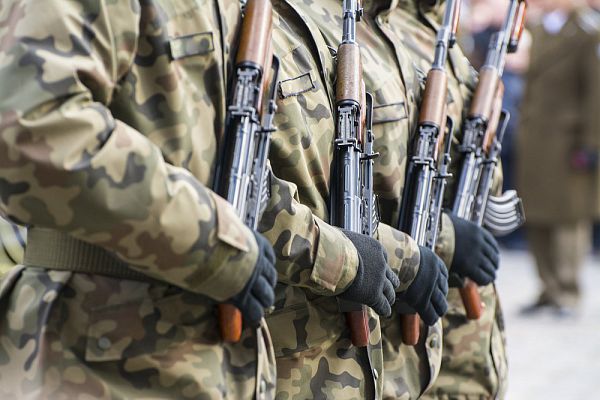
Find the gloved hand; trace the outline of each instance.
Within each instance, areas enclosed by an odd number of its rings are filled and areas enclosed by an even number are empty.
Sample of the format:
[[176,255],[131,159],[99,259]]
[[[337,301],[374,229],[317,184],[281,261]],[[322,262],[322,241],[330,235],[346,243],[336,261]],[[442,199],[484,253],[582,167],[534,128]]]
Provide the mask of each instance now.
[[275,260],[275,255],[272,247],[265,237],[255,231],[254,233],[258,246],[258,257],[252,274],[242,291],[231,298],[229,302],[236,306],[241,312],[246,322],[252,326],[257,326],[264,315],[264,309],[272,306],[275,298],[274,289],[277,282],[277,273],[274,266]]
[[448,307],[446,297],[448,290],[448,271],[443,261],[432,251],[428,248],[419,246],[420,252],[420,262],[419,269],[415,278],[408,288],[398,296],[398,300],[407,304],[418,313],[426,325],[431,326],[442,316],[446,313]]
[[496,272],[499,266],[499,250],[497,242],[491,233],[471,222],[450,214],[450,217],[454,226],[455,234],[455,246],[454,257],[450,269],[452,274],[456,274],[462,278],[469,278],[479,285],[484,286],[492,282],[496,279]]
[[378,314],[384,316],[391,316],[391,306],[395,301],[395,290],[399,285],[400,281],[396,274],[392,271],[387,262],[387,253],[381,244],[375,239],[371,237],[346,230],[342,230],[343,232],[354,245],[358,252],[359,264],[356,277],[347,289],[338,296],[341,298],[359,303],[369,306]]

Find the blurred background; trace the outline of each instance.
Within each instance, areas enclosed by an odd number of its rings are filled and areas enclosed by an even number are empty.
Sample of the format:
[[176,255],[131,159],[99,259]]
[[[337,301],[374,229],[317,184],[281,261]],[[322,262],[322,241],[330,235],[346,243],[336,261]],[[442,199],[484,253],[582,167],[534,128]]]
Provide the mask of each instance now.
[[[498,282],[498,288],[505,315],[509,361],[509,385],[507,400],[600,399],[600,291],[597,286],[600,282],[600,177],[598,155],[600,142],[600,0],[528,0],[527,24],[517,53],[509,55],[503,79],[505,90],[504,106],[512,115],[503,143],[502,156],[505,189],[517,188],[523,198],[528,221],[524,227],[501,240],[503,255]],[[501,28],[508,5],[508,1],[490,0],[470,0],[464,4],[460,41],[471,62],[478,71],[483,63],[492,34]]]

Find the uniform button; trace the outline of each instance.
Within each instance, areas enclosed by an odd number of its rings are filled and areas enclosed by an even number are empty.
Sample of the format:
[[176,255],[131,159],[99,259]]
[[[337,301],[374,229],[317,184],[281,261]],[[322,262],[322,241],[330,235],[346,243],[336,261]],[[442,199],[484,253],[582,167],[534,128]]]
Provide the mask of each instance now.
[[97,346],[102,350],[107,350],[111,347],[112,343],[110,339],[106,337],[101,337],[98,339]]
[[439,341],[437,336],[433,336],[430,341],[430,347],[433,348],[437,348],[439,344]]
[[375,369],[373,369],[373,375],[375,380],[377,380],[379,377],[378,371]]
[[265,380],[261,380],[260,384],[260,388],[259,389],[260,393],[265,393],[266,391],[266,384]]

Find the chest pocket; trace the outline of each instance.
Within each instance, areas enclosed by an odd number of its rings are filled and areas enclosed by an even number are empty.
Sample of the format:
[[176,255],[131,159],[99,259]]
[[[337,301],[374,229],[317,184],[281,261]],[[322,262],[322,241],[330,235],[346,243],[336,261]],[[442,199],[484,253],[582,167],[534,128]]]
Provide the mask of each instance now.
[[279,94],[280,98],[285,99],[289,97],[297,96],[306,92],[316,89],[316,83],[312,75],[311,71],[300,74],[300,75],[290,78],[281,80],[279,84]]

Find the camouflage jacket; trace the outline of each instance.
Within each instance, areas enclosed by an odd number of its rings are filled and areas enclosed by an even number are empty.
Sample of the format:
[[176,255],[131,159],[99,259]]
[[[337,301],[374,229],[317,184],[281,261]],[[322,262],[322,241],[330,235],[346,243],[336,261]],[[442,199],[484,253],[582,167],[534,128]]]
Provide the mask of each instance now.
[[[249,276],[257,256],[256,244],[251,233],[235,215],[233,208],[208,189],[213,173],[217,142],[225,119],[225,83],[228,79],[230,47],[239,24],[239,4],[235,1],[217,3],[206,1],[107,2],[98,0],[82,3],[45,2],[41,3],[15,2],[12,7],[4,7],[4,19],[11,22],[2,26],[1,76],[6,83],[0,91],[0,150],[3,154],[0,175],[3,183],[1,208],[4,214],[17,223],[58,230],[111,251],[136,269],[154,278],[218,300],[226,299],[240,290]],[[197,32],[218,32],[216,17],[219,13],[224,35]],[[56,21],[74,21],[70,24],[51,25]]]
[[41,2],[6,1],[0,9],[0,78],[5,81],[0,90],[1,212],[19,224],[64,232],[72,237],[109,251],[152,280],[130,280],[101,275],[49,270],[30,265],[12,270],[0,286],[0,312],[7,317],[0,321],[0,398],[57,397],[83,393],[94,398],[231,398],[270,397],[274,391],[274,362],[266,324],[257,330],[246,329],[239,344],[221,343],[216,330],[212,299],[223,300],[238,292],[245,284],[257,259],[257,247],[252,232],[243,225],[229,204],[209,189],[225,114],[226,84],[230,75],[230,60],[240,21],[239,1],[227,0],[164,0],[67,2],[52,0]]
[[[501,396],[505,386],[506,366],[503,331],[504,325],[501,311],[494,286],[490,285],[480,289],[480,296],[485,305],[483,317],[476,321],[467,321],[458,289],[451,289],[448,296],[449,306],[448,313],[443,317],[444,337],[443,360],[439,378],[423,397],[429,399],[475,399],[493,397],[497,394]],[[401,0],[401,5],[390,15],[390,24],[407,45],[413,59],[418,60],[419,76],[424,80],[432,61],[436,32],[444,12],[444,6],[427,8],[416,0]],[[447,67],[449,81],[448,112],[455,122],[455,127],[460,127],[474,90],[477,81],[475,73],[457,45],[450,52]],[[457,149],[462,139],[461,129],[456,129],[453,144],[452,164],[450,169],[455,178],[450,181],[446,193],[446,201],[451,200],[456,189],[458,167],[460,159]],[[501,187],[501,170],[499,167],[495,175],[494,191]]]

